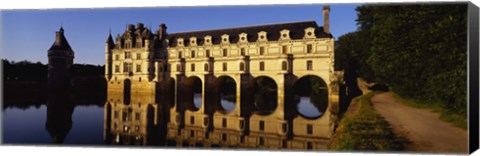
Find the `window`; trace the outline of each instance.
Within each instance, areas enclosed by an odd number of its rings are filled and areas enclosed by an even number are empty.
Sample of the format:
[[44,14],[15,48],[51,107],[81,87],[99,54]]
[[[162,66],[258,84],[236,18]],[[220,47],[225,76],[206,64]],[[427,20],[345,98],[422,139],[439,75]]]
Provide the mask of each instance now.
[[120,69],[119,65],[115,65],[115,72],[118,73],[120,72],[120,70],[119,67]]
[[[208,118],[205,117],[204,120],[204,125],[208,125],[209,121]],[[208,133],[207,136],[208,138]]]
[[259,130],[262,131],[264,130],[264,121],[260,121],[259,124]]
[[210,50],[207,49],[206,52],[206,57],[210,57]]
[[259,55],[263,55],[265,51],[265,48],[264,47],[260,47],[260,51]]
[[193,62],[191,65],[191,71],[194,72],[195,70],[195,64]]
[[181,66],[180,64],[177,64],[176,69],[177,71],[181,72],[182,71]]
[[307,53],[311,53],[312,51],[312,46],[313,45],[309,44],[307,46]]
[[141,59],[141,54],[139,52],[137,55],[137,59]]
[[190,124],[192,124],[193,126],[194,122],[194,116],[191,116],[190,119]]
[[137,48],[141,48],[142,47],[142,43],[141,42],[137,42]]
[[307,149],[309,149],[309,150],[313,148],[312,142],[307,142]]
[[227,71],[227,63],[223,63],[223,71]]
[[124,72],[132,72],[132,64],[130,63],[124,63]]
[[222,135],[222,141],[227,141],[227,136],[224,132]]
[[125,59],[127,59],[131,58],[130,53],[131,52],[126,52],[124,53],[125,55]]
[[287,131],[287,123],[283,123],[282,126],[282,132],[286,133]]
[[313,65],[311,64],[313,64],[311,60],[308,60],[307,63],[307,70],[312,70],[313,69]]
[[136,72],[141,72],[141,65],[136,65]]
[[259,70],[262,71],[264,71],[264,62],[262,62],[264,61],[260,62],[259,66]]
[[227,49],[223,49],[223,56],[226,57],[227,55]]
[[313,126],[311,124],[307,124],[307,134],[312,134],[313,132]]
[[[194,58],[195,56],[195,51],[192,50],[191,53],[191,58]],[[193,42],[193,41],[192,40],[192,42]]]
[[287,54],[288,50],[288,47],[284,45],[283,47],[282,45],[282,52],[283,54]]
[[241,48],[241,56],[245,56],[245,48]]
[[127,112],[122,112],[122,121],[127,121]]
[[245,70],[245,66],[243,62],[241,62],[239,66],[240,70],[240,71],[244,71]]
[[182,51],[179,51],[178,54],[178,58],[182,58]]
[[226,118],[223,118],[222,121],[222,127],[227,127],[227,122]]
[[140,113],[136,112],[138,113],[135,113],[135,120],[138,120],[136,121],[140,120]]
[[115,56],[115,60],[119,60],[119,55],[117,53]]
[[245,121],[241,120],[239,122],[239,128],[242,129],[244,128],[244,122]]
[[114,111],[114,119],[117,119],[118,117],[118,111]]
[[209,71],[209,66],[206,62],[204,65],[204,71],[207,72]]
[[[203,125],[206,125],[204,126],[208,125],[208,118],[203,118]],[[208,134],[208,133],[207,132],[207,134]],[[207,136],[208,138],[208,135]]]
[[262,137],[259,138],[259,143],[260,145],[264,145],[264,138]]
[[287,140],[282,140],[282,146],[283,148],[287,148],[288,147],[287,144]]
[[284,60],[282,63],[282,70],[287,70],[288,69],[287,64],[286,60],[285,62]]
[[194,131],[192,130],[190,130],[190,137],[192,137],[193,139],[194,135]]

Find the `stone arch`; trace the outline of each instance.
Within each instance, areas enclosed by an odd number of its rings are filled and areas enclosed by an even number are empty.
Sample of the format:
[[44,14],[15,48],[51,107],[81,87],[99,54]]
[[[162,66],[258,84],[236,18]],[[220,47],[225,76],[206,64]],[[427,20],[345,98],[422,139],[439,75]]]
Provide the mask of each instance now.
[[198,111],[203,105],[202,101],[203,95],[203,86],[204,84],[201,78],[197,76],[191,76],[187,78],[186,78],[184,82],[184,97],[180,99],[185,99],[182,102],[188,110],[194,111]]
[[295,104],[297,109],[297,113],[301,116],[305,118],[312,119],[320,118],[327,110],[329,102],[329,92],[327,83],[320,76],[314,75],[305,75],[300,77],[294,81],[293,86],[293,97],[294,95],[293,103]]
[[232,77],[227,75],[222,75],[215,79],[214,85],[215,89],[215,102],[217,110],[221,110],[219,111],[223,113],[226,112],[231,112],[236,109],[237,105],[236,101],[237,97],[237,84],[236,80]]
[[262,115],[266,115],[270,114],[274,112],[278,106],[278,85],[276,81],[272,77],[264,75],[261,75],[256,77],[249,83],[252,87],[252,91],[253,95],[251,101],[253,104],[254,109],[256,114]]

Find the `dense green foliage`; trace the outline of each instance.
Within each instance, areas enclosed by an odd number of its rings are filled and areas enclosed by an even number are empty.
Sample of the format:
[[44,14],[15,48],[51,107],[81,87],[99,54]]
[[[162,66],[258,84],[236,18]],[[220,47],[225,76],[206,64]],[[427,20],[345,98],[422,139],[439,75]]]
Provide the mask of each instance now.
[[[27,81],[46,82],[48,74],[48,69],[47,65],[40,62],[34,63],[26,60],[18,62],[13,61],[9,61],[5,59],[2,59],[3,71],[3,77],[4,81]],[[70,73],[72,77],[79,76],[104,76],[104,67],[99,65],[78,64],[74,64],[70,69]]]
[[403,97],[425,103],[438,103],[450,113],[466,114],[467,48],[467,4],[425,4],[423,5],[365,5],[357,8],[358,14],[357,22],[359,26],[358,30],[340,37],[336,43],[336,62],[341,62],[335,68],[347,70],[352,69],[368,81],[386,84],[395,92]]
[[5,59],[2,59],[3,71],[3,80],[6,81],[46,81],[47,79],[47,65],[45,65],[40,62],[32,63],[34,62],[26,61],[15,62],[13,61],[9,61]]
[[393,132],[388,123],[384,118],[377,114],[369,101],[374,92],[372,92],[354,99],[352,105],[341,122],[329,146],[330,149],[337,150],[363,150],[370,151],[372,150],[389,151],[401,150],[407,142],[404,138],[396,136]]

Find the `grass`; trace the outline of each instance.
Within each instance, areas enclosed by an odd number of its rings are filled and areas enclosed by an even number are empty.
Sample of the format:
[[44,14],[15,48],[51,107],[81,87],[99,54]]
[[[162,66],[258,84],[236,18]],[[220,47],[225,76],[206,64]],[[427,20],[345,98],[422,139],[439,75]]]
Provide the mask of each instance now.
[[376,93],[372,92],[365,95],[353,99],[348,111],[345,115],[336,131],[336,132],[329,145],[329,149],[336,150],[352,150],[375,151],[401,151],[407,142],[404,138],[396,136],[390,127],[389,123],[375,111],[370,102],[370,98]]
[[424,108],[429,109],[435,112],[439,112],[441,114],[439,118],[440,119],[444,121],[448,122],[459,128],[467,129],[467,115],[465,114],[461,114],[449,111],[449,110],[445,108],[438,102],[420,102],[416,100],[403,98],[399,95],[395,93],[393,93],[393,97],[400,102],[412,107],[419,108]]

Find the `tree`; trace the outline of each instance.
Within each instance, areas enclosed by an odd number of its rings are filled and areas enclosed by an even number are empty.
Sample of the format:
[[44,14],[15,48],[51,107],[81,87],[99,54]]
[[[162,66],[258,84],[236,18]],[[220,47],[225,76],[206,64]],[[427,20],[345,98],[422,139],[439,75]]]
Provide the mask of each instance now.
[[[466,33],[467,27],[467,4],[432,5],[428,4],[422,5],[393,5],[383,6],[379,5],[361,6],[357,8],[358,16],[359,32],[365,33],[362,37],[368,37],[370,43],[367,43],[368,50],[365,60],[358,61],[361,68],[368,66],[374,71],[374,79],[376,82],[388,84],[393,90],[402,96],[413,99],[431,102],[440,102],[446,107],[455,112],[465,113],[466,107],[466,53],[467,37]],[[365,58],[355,58],[356,60]]]

